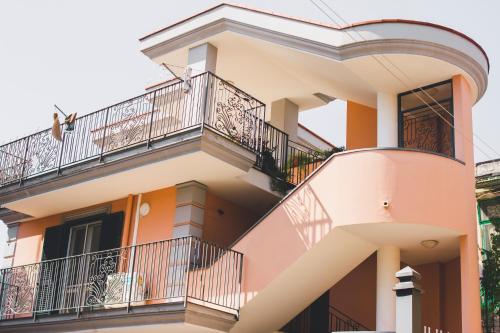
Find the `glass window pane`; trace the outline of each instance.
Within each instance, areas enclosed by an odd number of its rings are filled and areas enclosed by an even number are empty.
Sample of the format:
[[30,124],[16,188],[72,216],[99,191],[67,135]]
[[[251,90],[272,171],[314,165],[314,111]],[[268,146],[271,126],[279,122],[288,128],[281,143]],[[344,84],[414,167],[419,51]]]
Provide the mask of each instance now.
[[452,88],[451,80],[447,82],[422,88],[411,92],[407,92],[399,95],[399,141],[401,147],[434,152],[450,156],[454,156],[454,131],[451,125],[453,125],[453,111]]

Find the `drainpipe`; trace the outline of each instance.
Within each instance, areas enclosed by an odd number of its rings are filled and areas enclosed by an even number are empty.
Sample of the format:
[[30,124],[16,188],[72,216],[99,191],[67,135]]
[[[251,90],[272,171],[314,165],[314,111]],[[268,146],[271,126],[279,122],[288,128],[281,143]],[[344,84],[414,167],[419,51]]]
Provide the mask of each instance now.
[[131,245],[134,246],[136,245],[137,241],[138,228],[139,224],[140,216],[140,207],[142,200],[142,193],[141,193],[138,195],[136,208],[135,212],[134,225],[133,237]]
[[132,216],[133,202],[134,196],[130,193],[127,198],[126,208],[125,212],[124,227],[121,242],[121,247],[125,247],[128,246],[129,240],[130,229],[132,221]]

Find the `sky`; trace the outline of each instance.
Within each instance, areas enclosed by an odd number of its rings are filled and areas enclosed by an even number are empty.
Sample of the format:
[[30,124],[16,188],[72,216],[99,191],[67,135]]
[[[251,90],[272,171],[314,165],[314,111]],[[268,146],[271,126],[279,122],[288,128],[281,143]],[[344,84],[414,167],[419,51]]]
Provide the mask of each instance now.
[[[221,2],[206,0],[139,0],[135,1],[119,0],[59,0],[0,0],[0,144],[50,127],[55,103],[68,113],[77,112],[82,115],[143,93],[145,86],[168,78],[168,74],[139,51],[139,37],[210,7]],[[495,98],[500,90],[500,69],[497,61],[500,57],[499,29],[494,27],[500,7],[500,0],[465,1],[461,0],[324,0],[350,23],[385,18],[400,18],[427,21],[444,25],[465,33],[483,46],[489,56],[491,66],[488,91],[474,107],[474,133],[494,149],[476,140],[476,162],[500,157],[499,107]],[[301,113],[299,121],[337,145],[345,144],[345,102],[336,101],[325,107]],[[330,23],[329,19],[308,0],[240,0],[240,4],[297,17]]]

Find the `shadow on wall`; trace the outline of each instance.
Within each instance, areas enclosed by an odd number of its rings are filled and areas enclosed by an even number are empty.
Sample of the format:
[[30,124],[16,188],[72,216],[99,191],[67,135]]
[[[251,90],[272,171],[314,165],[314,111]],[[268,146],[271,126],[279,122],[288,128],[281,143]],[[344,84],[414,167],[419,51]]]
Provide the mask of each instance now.
[[305,184],[288,199],[283,206],[286,213],[291,223],[294,227],[306,250],[308,250],[328,234],[332,228],[331,219],[321,202],[314,192],[309,184]]

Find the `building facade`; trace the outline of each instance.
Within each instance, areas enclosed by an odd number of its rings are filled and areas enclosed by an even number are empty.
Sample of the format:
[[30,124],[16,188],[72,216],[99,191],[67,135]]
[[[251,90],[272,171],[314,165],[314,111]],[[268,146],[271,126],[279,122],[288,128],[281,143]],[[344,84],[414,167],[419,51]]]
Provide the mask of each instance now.
[[[9,266],[0,272],[0,332],[70,332],[90,330],[97,332],[267,332],[396,331],[395,273],[408,264],[422,274],[422,325],[452,332],[481,332],[474,162],[472,140],[472,107],[486,91],[489,66],[487,55],[477,43],[460,32],[435,24],[402,20],[371,21],[340,28],[224,3],[140,38],[141,51],[154,62],[170,66],[177,78],[148,88],[146,93],[78,118],[74,124],[62,124],[60,141],[50,128],[0,147],[0,192],[1,218],[8,227]],[[346,151],[334,153],[337,148],[298,124],[298,115],[336,99],[347,101]]]

